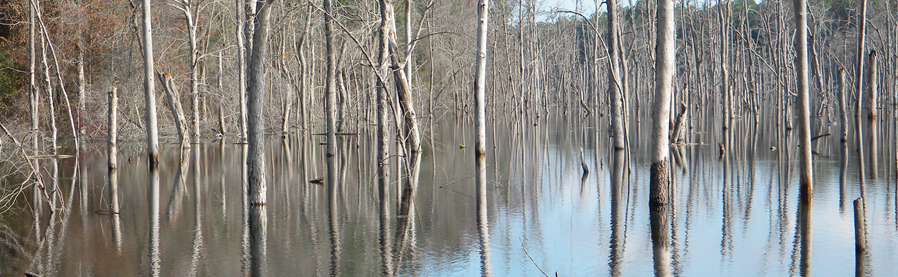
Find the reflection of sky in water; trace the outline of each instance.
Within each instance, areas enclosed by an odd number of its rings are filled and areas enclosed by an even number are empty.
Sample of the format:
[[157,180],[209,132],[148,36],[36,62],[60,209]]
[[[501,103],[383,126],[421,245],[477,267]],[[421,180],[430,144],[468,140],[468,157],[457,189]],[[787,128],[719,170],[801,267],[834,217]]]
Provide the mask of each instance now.
[[[572,132],[570,121],[524,129],[525,136],[514,136],[520,127],[501,125],[488,131],[490,259],[493,276],[542,276],[534,262],[550,276],[610,276],[611,236],[610,164],[606,141],[599,141],[597,169],[591,134],[583,153],[591,174],[582,184],[578,149],[580,132]],[[673,272],[681,276],[780,276],[798,274],[800,246],[795,243],[797,208],[797,166],[794,162],[787,190],[780,190],[776,151],[770,151],[762,135],[756,163],[732,161],[730,190],[724,203],[723,164],[717,160],[716,147],[692,146],[685,148],[689,167],[688,174],[672,163],[677,183],[672,252]],[[195,233],[204,235],[197,274],[211,276],[237,276],[241,270],[241,206],[239,146],[228,143],[222,150],[218,144],[202,145],[190,158],[180,215],[169,221],[165,216],[179,164],[177,149],[168,144],[162,150],[160,192],[162,215],[160,237],[162,276],[190,273]],[[436,150],[426,146],[418,195],[414,257],[404,256],[400,264],[402,274],[424,276],[475,276],[480,274],[480,255],[474,208],[472,145],[469,129],[443,123],[435,131]],[[109,219],[92,212],[104,208],[105,156],[96,152],[81,153],[88,181],[93,185],[84,209],[77,193],[60,258],[59,275],[71,276],[86,272],[102,276],[133,276],[146,272],[147,241],[146,164],[140,147],[124,148],[119,169],[123,244],[120,256],[112,245]],[[271,274],[308,276],[329,274],[330,254],[325,187],[308,184],[307,180],[324,175],[323,150],[315,137],[305,149],[318,160],[309,162],[307,174],[302,171],[302,141],[291,139],[292,162],[285,157],[282,140],[270,138],[266,147],[269,152],[268,263]],[[351,148],[346,186],[340,198],[341,249],[340,270],[345,276],[372,276],[380,272],[377,200],[368,141],[363,135],[359,148]],[[837,155],[816,156],[816,183],[813,207],[813,232],[812,274],[831,276],[850,276],[854,271],[854,245],[852,201],[859,196],[858,184],[848,183],[845,195],[845,210],[840,210],[839,163]],[[626,236],[620,271],[622,276],[651,276],[653,272],[647,197],[649,174],[645,156],[646,141],[632,135],[634,165],[626,214]],[[896,231],[894,178],[890,176],[868,183],[869,272],[882,277],[898,271],[898,235]],[[201,233],[196,230],[194,199],[195,170],[199,170],[203,199]],[[23,241],[30,241],[30,216],[4,218]],[[61,161],[64,195],[70,194],[71,159]],[[857,180],[856,169],[851,168],[847,180]],[[48,218],[46,208],[42,219],[44,229]],[[470,147],[460,151],[458,144]],[[199,159],[202,168],[193,167]],[[133,156],[133,165],[125,162]]]
[[[691,176],[675,166],[677,181],[676,220],[675,240],[673,248],[673,273],[684,276],[773,276],[798,275],[801,244],[796,244],[798,192],[797,162],[792,164],[788,189],[780,192],[776,154],[760,153],[760,159],[752,164],[739,161],[732,162],[729,203],[724,204],[722,163],[713,155],[689,163]],[[518,202],[507,205],[497,191],[506,189],[501,185],[490,191],[490,228],[492,272],[494,276],[542,276],[534,263],[551,276],[601,276],[610,275],[610,176],[608,160],[603,161],[603,168],[596,170],[592,151],[585,152],[590,174],[581,190],[579,158],[575,151],[560,146],[553,140],[537,168],[510,170],[510,191],[517,191],[508,200]],[[840,210],[838,161],[817,158],[815,196],[812,208],[812,248],[811,273],[829,276],[851,276],[854,272],[854,239],[851,201],[860,195],[857,183],[846,186],[845,211]],[[625,243],[621,272],[622,276],[653,276],[650,233],[647,200],[649,171],[642,157],[633,156],[636,161],[631,179]],[[898,260],[893,190],[885,179],[868,184],[868,214],[870,253],[867,271],[880,275],[893,273],[898,267],[890,261]],[[480,266],[476,232],[467,235],[467,255],[447,261],[421,259],[425,269],[422,275],[456,276],[479,276]],[[538,182],[522,182],[535,187],[526,189],[527,201],[521,199],[522,178],[513,177],[529,171],[539,171]],[[689,147],[686,152],[688,160],[696,149],[716,151],[707,147]],[[856,180],[856,173],[849,173],[848,180]],[[724,206],[729,216],[725,229]],[[757,151],[769,151],[762,146]],[[784,209],[778,208],[782,200]]]

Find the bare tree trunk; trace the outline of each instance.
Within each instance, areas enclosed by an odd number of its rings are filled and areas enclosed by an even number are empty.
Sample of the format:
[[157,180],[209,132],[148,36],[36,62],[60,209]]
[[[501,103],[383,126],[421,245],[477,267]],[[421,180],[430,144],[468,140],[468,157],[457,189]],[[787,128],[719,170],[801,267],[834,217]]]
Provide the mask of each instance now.
[[619,18],[617,0],[608,0],[607,8],[608,12],[608,35],[609,39],[607,43],[608,54],[611,61],[608,79],[608,93],[611,97],[611,125],[613,140],[613,148],[616,150],[622,150],[626,149],[626,125],[624,109],[625,101],[623,94],[621,79],[621,55],[619,46],[619,42],[618,22]]
[[117,113],[118,103],[117,90],[114,86],[108,95],[109,108],[108,113],[108,151],[107,155],[108,161],[108,177],[110,193],[110,210],[113,214],[117,214],[119,211],[119,204],[117,194],[118,187],[117,176]]
[[867,117],[870,130],[870,161],[871,179],[877,179],[878,171],[878,158],[876,154],[879,150],[878,136],[879,136],[877,111],[878,105],[878,80],[876,52],[875,49],[869,53],[869,58],[867,86],[867,93],[869,97],[868,113],[868,117]]
[[867,1],[861,0],[860,13],[858,17],[858,31],[857,60],[857,65],[855,85],[857,92],[857,101],[855,118],[856,128],[856,138],[858,146],[858,153],[859,177],[861,192],[861,198],[865,198],[865,192],[864,185],[865,181],[864,150],[864,140],[862,128],[862,121],[861,117],[863,105],[863,85],[865,46],[866,9]]
[[[839,80],[838,86],[839,96],[840,122],[841,135],[840,140],[842,144],[847,144],[848,134],[848,114],[846,110],[848,105],[847,100],[847,79],[846,74],[844,68],[838,68]],[[847,153],[843,153],[843,155],[847,155]]]
[[[42,61],[45,72],[45,80],[48,86],[48,95],[52,95],[50,97],[57,97],[52,94],[52,88],[50,82],[50,68],[48,65],[47,53],[48,47],[52,55],[55,67],[55,71],[61,93],[62,99],[65,101],[68,118],[68,122],[71,128],[73,139],[75,155],[80,149],[79,145],[78,130],[76,127],[72,109],[66,90],[65,81],[63,80],[59,64],[59,60],[54,47],[50,39],[48,30],[42,19],[42,14],[36,1],[32,1],[31,3],[36,10],[36,22],[40,24],[41,30]],[[54,125],[53,128],[54,136],[54,142],[56,139],[56,130]],[[55,141],[54,143],[54,150],[55,148]]]
[[[729,36],[730,14],[730,2],[726,1],[721,8],[721,2],[718,0],[718,14],[719,18],[721,42],[721,56],[720,60],[721,72],[721,79],[722,83],[721,88],[721,92],[723,100],[723,114],[722,129],[727,132],[730,128],[731,122],[733,117],[732,112],[732,97],[730,87],[730,55],[729,50],[730,40]],[[730,142],[726,140],[725,144],[729,144]]]
[[[264,138],[265,123],[264,119],[265,81],[265,68],[268,49],[268,41],[270,25],[270,11],[275,0],[267,0],[263,2],[253,3],[260,6],[253,23],[251,54],[248,65],[247,102],[248,117],[247,122],[248,153],[246,159],[247,171],[247,179],[250,208],[251,244],[250,248],[252,260],[251,271],[251,276],[267,276],[267,215],[265,207],[267,200],[267,187],[265,179],[266,163],[265,165]],[[256,5],[251,5],[254,11]]]
[[144,70],[144,89],[146,108],[146,119],[148,163],[148,178],[150,181],[148,188],[149,215],[150,219],[149,227],[149,245],[150,251],[149,258],[150,276],[159,276],[161,265],[159,249],[159,155],[158,136],[154,81],[154,64],[152,30],[151,0],[143,0],[142,5],[142,14],[143,18],[142,27],[143,46]]
[[676,50],[674,8],[673,0],[659,0],[657,15],[657,38],[655,68],[656,68],[655,83],[655,100],[653,110],[652,157],[651,172],[650,205],[654,207],[668,205],[670,193],[669,131],[670,125],[670,104],[676,66],[675,54]]
[[245,41],[244,23],[247,19],[245,17],[245,11],[242,9],[244,5],[244,0],[236,0],[236,28],[238,68],[238,83],[239,105],[239,125],[241,132],[239,136],[241,140],[245,140],[247,136],[247,113],[246,109],[247,105],[246,100],[246,75],[247,77],[246,66],[247,50],[245,47]]
[[219,52],[218,61],[219,70],[218,75],[218,89],[220,96],[218,99],[219,125],[219,132],[222,138],[224,137],[227,132],[227,124],[225,119],[224,110],[224,101],[223,80],[224,76],[223,69],[223,59],[222,54],[223,53]]
[[[254,20],[253,42],[251,50],[252,54],[248,64],[248,94],[248,154],[246,162],[248,169],[249,200],[252,206],[265,206],[267,188],[265,180],[265,174],[264,132],[265,126],[264,118],[265,80],[265,67],[268,49],[268,38],[270,26],[270,11],[274,0],[266,0],[266,2],[259,2],[260,8]],[[255,265],[253,271],[257,274]]]
[[307,10],[306,23],[305,21],[303,32],[297,49],[300,65],[301,72],[300,81],[301,84],[298,92],[300,115],[302,130],[309,130],[309,121],[308,117],[309,111],[309,101],[312,90],[310,84],[310,65],[306,58],[306,45],[308,42],[309,33],[312,15],[312,5],[309,5]]
[[482,273],[485,277],[490,274],[489,247],[488,219],[485,215],[487,214],[487,204],[486,143],[486,123],[485,108],[487,45],[488,19],[489,19],[489,1],[485,0],[479,0],[478,5],[477,47],[476,65],[474,85],[475,117],[475,164],[477,172],[475,175],[477,196],[476,199],[477,221],[479,238],[481,246],[481,263]]
[[[46,86],[45,90],[47,94],[48,103],[50,135],[52,140],[51,143],[51,152],[53,156],[57,155],[58,146],[57,144],[58,130],[56,124],[56,111],[55,100],[56,98],[53,92],[53,85],[51,81],[50,72],[51,70],[48,63],[47,50],[48,37],[46,33],[46,29],[42,28],[41,33],[41,61],[43,69],[45,86]],[[59,183],[56,177],[57,165],[57,161],[54,157],[53,165],[54,169],[53,180],[54,185],[51,191],[57,189],[56,183]],[[36,16],[40,21],[41,15],[40,10]]]
[[381,19],[379,26],[378,65],[377,69],[379,76],[376,83],[377,97],[377,157],[379,163],[378,172],[378,187],[382,186],[389,187],[389,147],[388,122],[389,118],[387,109],[389,98],[384,78],[389,74],[388,60],[389,50],[388,39],[390,31],[388,20],[387,12],[392,12],[392,9],[388,9],[388,0],[379,0]]
[[198,84],[199,80],[198,61],[198,53],[196,33],[197,29],[196,16],[200,7],[199,6],[191,7],[191,0],[183,0],[182,4],[183,6],[182,10],[186,18],[187,22],[188,35],[190,51],[190,84],[191,88],[190,92],[192,113],[192,123],[194,142],[199,142],[200,133],[199,126],[200,117],[199,119],[199,97]]
[[[329,189],[329,194],[335,194],[337,186],[337,176],[336,153],[337,149],[336,134],[336,94],[337,90],[336,85],[336,53],[333,29],[333,16],[335,11],[331,0],[323,0],[324,16],[324,30],[326,41],[326,65],[325,98],[326,148],[327,179],[326,184]],[[329,199],[331,207],[336,205],[335,199]],[[328,198],[333,198],[336,196],[332,196]]]
[[85,112],[86,92],[86,80],[84,70],[84,59],[83,50],[80,45],[78,48],[79,53],[78,54],[78,93],[79,97],[78,118],[78,124],[80,136],[83,138],[85,136],[85,132],[83,117]]
[[411,83],[413,79],[414,59],[414,55],[415,54],[411,53],[413,46],[412,39],[413,41],[412,28],[412,4],[413,0],[406,0],[405,19],[405,34],[406,50],[409,54],[405,64],[405,71],[406,77],[405,79],[409,82],[409,86],[412,87]]
[[180,94],[170,74],[166,73],[157,72],[158,77],[162,86],[164,92],[177,130],[181,146],[189,148],[190,146],[190,138],[185,115],[180,102]]
[[[29,5],[29,19],[30,23],[29,28],[29,91],[31,114],[31,124],[32,148],[33,152],[32,155],[37,156],[40,148],[39,145],[40,140],[39,129],[39,115],[40,97],[37,89],[36,78],[36,37],[35,33],[36,27],[36,5]],[[31,161],[33,170],[39,170],[39,159],[32,159]]]
[[410,175],[415,175],[418,173],[411,170],[413,164],[417,163],[418,154],[421,146],[419,130],[410,81],[404,71],[400,66],[399,56],[401,55],[398,48],[395,21],[393,10],[393,5],[391,0],[386,0],[386,11],[385,15],[388,29],[388,40],[390,56],[391,68],[394,68],[393,73],[393,77],[397,93],[397,98],[401,112],[401,117],[397,116],[397,120],[402,119],[403,124],[396,124],[402,126],[400,137],[408,142],[401,141],[399,145],[406,145],[405,151],[408,156],[406,158],[409,163],[405,165],[409,168]]
[[[248,63],[251,63],[253,44],[254,46],[255,19],[261,12],[257,13],[258,9],[265,1],[253,0],[243,0],[238,4],[243,4],[243,11],[244,21],[240,21],[244,23],[243,32],[245,55],[245,59],[247,63],[247,67],[249,67]],[[237,10],[240,10],[239,6]],[[247,74],[251,74],[248,71]]]
[[283,104],[283,115],[281,127],[281,132],[282,136],[286,137],[289,132],[289,125],[291,114],[292,103],[293,101],[292,99],[293,93],[289,91],[290,89],[288,88],[288,91],[285,96],[285,100]]
[[144,78],[144,88],[146,108],[146,125],[148,145],[147,149],[150,169],[152,171],[158,167],[159,150],[155,94],[154,79],[154,64],[152,32],[151,0],[143,0],[142,15],[143,15],[142,32],[143,36]]
[[336,123],[335,132],[339,132],[343,130],[345,123],[345,112],[347,96],[347,91],[345,81],[345,70],[338,71],[340,72],[335,72],[337,80],[337,84],[338,88],[336,98]]
[[797,72],[798,104],[798,120],[800,152],[800,177],[801,191],[804,198],[809,199],[813,192],[813,165],[810,122],[810,105],[808,55],[808,38],[807,15],[807,0],[793,0],[794,5],[796,33],[796,37],[794,41],[796,52],[795,66]]
[[377,163],[377,172],[380,219],[380,233],[381,254],[383,260],[382,271],[387,275],[393,274],[391,245],[389,241],[389,212],[390,208],[389,197],[390,192],[389,169],[389,145],[387,104],[388,98],[386,83],[381,77],[387,76],[389,71],[387,60],[389,53],[388,39],[389,33],[389,26],[387,22],[387,0],[380,0],[379,5],[381,20],[378,27],[378,58],[376,71],[378,76],[376,80],[376,121],[377,129],[376,133]]
[[118,190],[117,169],[117,114],[118,104],[117,87],[113,87],[109,94],[108,128],[109,132],[108,137],[108,171],[110,210],[113,217],[112,228],[113,241],[115,244],[117,252],[121,253],[122,238],[121,231],[121,227]]

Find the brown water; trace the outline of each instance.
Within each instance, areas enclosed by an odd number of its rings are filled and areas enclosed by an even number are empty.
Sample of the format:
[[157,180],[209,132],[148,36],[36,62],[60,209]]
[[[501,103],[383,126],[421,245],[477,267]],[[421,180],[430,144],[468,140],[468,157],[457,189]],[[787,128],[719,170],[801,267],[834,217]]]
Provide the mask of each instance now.
[[[76,163],[83,174],[72,180],[75,159],[60,159],[61,174],[56,213],[45,203],[34,210],[30,189],[0,221],[0,275],[20,276],[24,270],[46,276],[123,276],[150,275],[153,270],[151,253],[157,253],[160,276],[244,276],[255,265],[264,264],[271,276],[380,276],[385,263],[402,275],[431,276],[474,276],[483,273],[502,276],[553,276],[646,276],[655,274],[648,203],[648,121],[633,125],[630,138],[632,168],[619,198],[613,197],[612,156],[604,127],[596,140],[594,120],[559,116],[532,124],[497,124],[488,128],[488,250],[483,252],[476,221],[472,132],[470,120],[445,117],[424,134],[425,148],[414,211],[410,216],[396,216],[396,187],[390,193],[389,228],[382,234],[375,172],[373,132],[341,137],[336,205],[329,208],[327,187],[307,182],[325,175],[324,136],[269,137],[266,144],[268,169],[268,205],[245,215],[242,200],[241,166],[242,146],[229,141],[201,143],[182,153],[176,144],[162,147],[159,183],[158,249],[152,246],[147,166],[142,144],[121,147],[118,176],[121,211],[117,217],[103,211],[109,209],[104,145],[89,145]],[[734,130],[735,149],[727,158],[719,159],[716,143],[677,147],[682,157],[673,161],[675,196],[665,226],[669,226],[670,272],[682,276],[779,276],[806,273],[829,276],[848,276],[856,272],[851,201],[861,194],[854,160],[850,161],[842,187],[838,137],[820,139],[815,160],[816,184],[809,221],[799,213],[797,163],[788,162],[786,151],[796,152],[793,141],[782,143],[764,127]],[[866,195],[869,248],[863,271],[884,277],[898,272],[898,230],[895,179],[883,162],[879,180],[867,180]],[[264,237],[264,260],[249,258],[252,234]],[[244,223],[252,215],[268,219],[263,232]],[[403,220],[410,220],[406,237],[395,231]],[[719,136],[701,133],[696,139],[715,143]],[[391,162],[392,182],[397,183],[395,160]],[[580,162],[584,161],[591,172],[583,177]],[[813,235],[803,245],[800,234]],[[383,256],[381,238],[390,249]],[[50,160],[41,161],[48,175]],[[811,222],[808,229],[799,228],[802,222]]]

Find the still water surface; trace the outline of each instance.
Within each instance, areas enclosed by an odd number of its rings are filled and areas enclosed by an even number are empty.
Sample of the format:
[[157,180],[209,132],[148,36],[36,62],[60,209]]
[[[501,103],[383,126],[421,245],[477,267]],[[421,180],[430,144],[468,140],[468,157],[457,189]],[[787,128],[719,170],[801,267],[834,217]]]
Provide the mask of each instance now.
[[[654,274],[648,200],[648,121],[634,126],[631,136],[631,171],[620,202],[609,196],[612,191],[610,146],[603,129],[597,139],[592,121],[560,116],[531,124],[499,124],[488,130],[488,174],[489,272],[494,276],[543,276],[541,270],[551,276],[649,276]],[[852,201],[861,195],[853,160],[845,173],[848,183],[840,185],[840,153],[834,141],[818,146],[812,214],[810,255],[800,252],[797,163],[784,162],[787,147],[771,150],[778,140],[761,128],[749,128],[736,135],[740,148],[725,159],[719,159],[717,145],[703,143],[675,148],[675,196],[670,210],[671,272],[680,276],[772,276],[799,275],[802,262],[809,262],[811,275],[848,276],[855,273]],[[325,175],[323,136],[269,137],[266,143],[268,174],[266,261],[269,273],[276,276],[380,276],[382,267],[373,132],[340,137],[339,182],[336,212],[328,208],[327,187],[307,182]],[[141,145],[123,146],[119,156],[120,230],[115,230],[109,208],[104,145],[92,145],[82,152],[78,165],[84,173],[72,182],[74,159],[61,159],[60,207],[68,207],[51,217],[48,205],[39,210],[39,224],[34,224],[31,196],[23,197],[13,211],[3,217],[5,252],[0,253],[0,275],[39,272],[44,276],[144,276],[150,273],[148,178],[145,156]],[[228,141],[199,144],[182,153],[177,145],[165,145],[161,152],[159,254],[160,276],[244,276],[250,268],[245,237],[241,174],[242,145]],[[425,146],[414,214],[395,217],[397,194],[395,184],[391,195],[388,238],[394,253],[386,260],[404,276],[477,276],[483,271],[476,219],[472,131],[468,119],[446,118],[424,133]],[[885,277],[898,271],[898,229],[894,175],[867,182],[868,251],[865,272]],[[403,237],[396,231],[399,220],[410,219],[410,233]],[[395,159],[390,164],[394,184],[397,176]],[[698,135],[694,141],[713,141],[715,137]],[[614,209],[623,210],[622,217],[611,216]],[[581,161],[590,171],[584,178]]]

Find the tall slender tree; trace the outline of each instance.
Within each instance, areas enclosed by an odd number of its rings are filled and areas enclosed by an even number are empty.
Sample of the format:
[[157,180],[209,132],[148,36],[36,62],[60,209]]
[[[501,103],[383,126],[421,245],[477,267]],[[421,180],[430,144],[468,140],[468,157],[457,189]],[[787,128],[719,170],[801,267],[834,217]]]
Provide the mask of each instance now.
[[489,255],[489,248],[488,219],[486,216],[487,212],[486,155],[486,123],[485,108],[487,45],[487,39],[489,12],[489,0],[479,0],[478,5],[477,40],[476,38],[477,47],[475,68],[474,93],[475,115],[475,160],[476,172],[475,176],[477,196],[476,198],[477,222],[481,247],[481,259],[483,275],[489,275],[490,270]]
[[144,89],[146,108],[146,120],[147,140],[148,146],[147,150],[151,171],[158,166],[159,151],[157,121],[154,80],[154,62],[153,49],[152,26],[151,0],[143,0],[142,5],[142,14],[143,18],[142,25],[143,50],[144,66]]
[[653,109],[652,138],[652,150],[651,155],[652,159],[651,170],[650,205],[655,206],[668,205],[670,185],[669,138],[670,104],[676,67],[675,54],[676,48],[674,10],[674,0],[659,0],[657,14],[657,38],[655,68],[656,68],[655,81],[655,100]]
[[199,137],[200,133],[199,126],[199,85],[199,70],[198,66],[199,60],[199,52],[197,44],[197,37],[196,33],[198,27],[197,20],[202,4],[202,0],[177,0],[173,6],[182,12],[186,21],[189,46],[190,91],[192,115],[192,120],[191,124],[193,131],[194,142],[199,142]]
[[813,171],[810,120],[808,52],[807,2],[807,0],[793,0],[794,5],[796,33],[796,37],[794,41],[796,53],[795,66],[797,75],[798,95],[798,115],[800,154],[800,168],[801,172],[800,176],[801,190],[805,196],[809,197],[813,190]]
[[611,120],[611,125],[613,140],[613,147],[615,151],[622,151],[626,149],[626,145],[625,108],[625,101],[621,74],[624,74],[621,70],[621,57],[619,25],[619,9],[617,0],[608,0],[607,4],[608,20],[608,35],[607,48],[610,61],[610,69],[608,73],[608,87],[607,91],[610,96]]
[[335,112],[336,108],[336,58],[334,36],[333,32],[334,10],[333,4],[331,0],[323,0],[324,16],[324,30],[326,42],[326,64],[325,97],[326,144],[327,174],[327,181],[326,185],[332,190],[337,186],[336,182],[337,178],[336,157],[337,146],[336,139],[336,116]]
[[252,241],[250,248],[252,260],[251,276],[267,276],[267,227],[267,215],[265,207],[267,203],[267,188],[265,177],[264,131],[265,127],[263,106],[266,91],[265,70],[268,48],[268,40],[270,28],[270,13],[275,0],[256,1],[258,13],[253,19],[253,37],[250,49],[251,56],[248,60],[247,107],[248,114],[247,123],[247,130],[248,146],[246,159],[249,196],[249,220],[251,228],[250,234]]
[[246,60],[247,56],[246,54],[245,33],[244,29],[245,27],[244,22],[246,21],[245,12],[243,8],[245,5],[244,0],[235,0],[236,4],[235,12],[236,14],[236,31],[238,70],[238,85],[237,83],[239,98],[239,126],[241,131],[239,137],[244,140],[247,138],[247,125],[246,84]]
[[[389,172],[389,145],[387,103],[388,99],[387,88],[384,80],[380,77],[376,78],[376,124],[377,172],[379,202],[381,236],[380,239],[383,262],[382,270],[386,275],[393,274],[391,259],[392,252],[389,241],[389,232],[390,224],[388,220],[390,214],[389,193],[390,189]],[[378,76],[385,76],[389,73],[388,62],[389,49],[388,46],[389,26],[387,22],[387,0],[379,0],[379,9],[381,17],[378,27],[378,46],[377,66]]]
[[869,54],[869,60],[867,78],[867,84],[866,88],[869,99],[867,118],[870,134],[870,169],[871,179],[878,179],[878,158],[875,154],[879,147],[879,134],[877,109],[879,100],[878,83],[878,74],[877,70],[878,64],[875,50],[871,50]]
[[857,100],[855,117],[856,131],[856,137],[858,148],[858,158],[859,177],[861,192],[861,198],[865,198],[865,191],[864,187],[865,179],[864,140],[862,124],[863,92],[863,87],[865,48],[865,34],[867,15],[867,0],[860,0],[860,13],[857,20],[858,32],[858,39],[856,56],[857,58],[855,88],[857,91]]
[[246,162],[248,169],[248,179],[250,202],[252,206],[264,206],[266,202],[266,196],[267,188],[264,175],[265,169],[264,136],[265,124],[264,120],[265,82],[265,67],[268,49],[268,38],[270,27],[270,11],[275,0],[268,0],[259,3],[258,12],[254,19],[253,30],[253,38],[251,52],[252,54],[248,64],[248,82],[247,91],[248,101],[247,105],[248,115],[248,154]]

